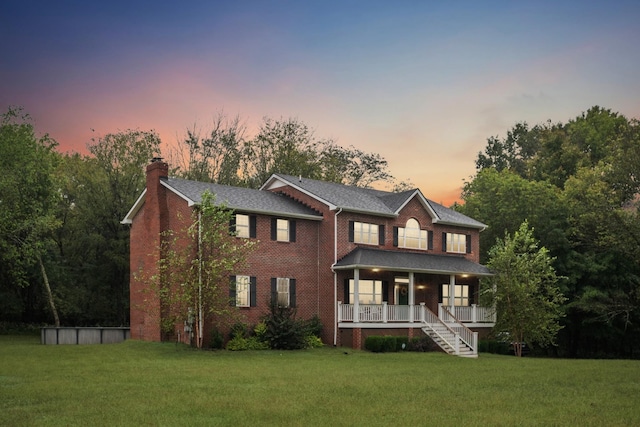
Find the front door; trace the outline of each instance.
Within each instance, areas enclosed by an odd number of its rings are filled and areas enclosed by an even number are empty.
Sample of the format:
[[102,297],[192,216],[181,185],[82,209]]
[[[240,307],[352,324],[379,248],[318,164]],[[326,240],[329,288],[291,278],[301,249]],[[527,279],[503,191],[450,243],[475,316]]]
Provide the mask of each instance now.
[[402,285],[398,285],[397,289],[398,295],[396,300],[398,305],[408,305],[408,285],[404,284],[400,284]]
[[394,299],[396,305],[408,305],[409,301],[408,292],[409,289],[408,278],[404,277],[395,277],[395,284],[394,288],[395,292]]

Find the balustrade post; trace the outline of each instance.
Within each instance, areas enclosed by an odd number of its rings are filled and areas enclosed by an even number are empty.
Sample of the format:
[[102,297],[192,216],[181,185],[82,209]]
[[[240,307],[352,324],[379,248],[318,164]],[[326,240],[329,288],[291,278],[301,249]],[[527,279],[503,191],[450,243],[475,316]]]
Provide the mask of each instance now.
[[472,319],[471,319],[473,323],[477,323],[477,306],[476,304],[472,304]]
[[421,308],[420,315],[420,320],[423,324],[424,323],[426,322],[425,313],[425,303],[423,302],[420,303]]
[[443,320],[443,314],[442,307],[442,303],[438,303],[438,318],[442,320]]
[[337,316],[338,322],[341,322],[343,320],[342,317],[342,303],[341,301],[337,301],[337,312],[338,312]]
[[357,324],[360,320],[360,316],[359,293],[359,269],[355,268],[354,271],[354,302],[353,300],[354,307],[353,322]]
[[388,307],[388,303],[385,301],[383,301],[382,306],[382,311],[383,309],[382,315],[382,319],[383,323],[387,323],[388,321],[388,310],[387,312]]
[[473,354],[478,354],[478,332],[473,332]]

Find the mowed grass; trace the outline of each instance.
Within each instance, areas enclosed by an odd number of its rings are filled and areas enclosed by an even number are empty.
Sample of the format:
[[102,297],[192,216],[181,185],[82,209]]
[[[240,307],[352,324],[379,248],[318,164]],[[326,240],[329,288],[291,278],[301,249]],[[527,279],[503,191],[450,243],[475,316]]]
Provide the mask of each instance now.
[[397,353],[377,354],[340,348],[330,348],[302,351],[258,351],[254,352],[196,351],[175,344],[128,341],[121,344],[81,346],[44,346],[34,337],[0,336],[0,426],[61,425],[109,425],[181,426],[204,425],[263,426],[268,425],[316,426],[400,425],[477,426],[516,425],[618,426],[640,425],[640,362],[624,360],[569,360],[522,358],[483,354],[477,359],[464,359],[437,353]]

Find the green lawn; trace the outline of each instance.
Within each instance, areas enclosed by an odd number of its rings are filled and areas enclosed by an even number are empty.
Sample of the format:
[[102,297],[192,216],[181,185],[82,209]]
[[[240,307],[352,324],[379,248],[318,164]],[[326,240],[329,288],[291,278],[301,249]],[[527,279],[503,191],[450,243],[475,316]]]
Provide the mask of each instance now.
[[332,348],[289,352],[262,351],[256,352],[196,351],[177,345],[128,341],[121,344],[82,346],[44,346],[34,337],[0,336],[0,426],[43,425],[163,425],[167,426],[186,425],[301,425],[355,426],[360,425],[452,425],[456,426],[535,425],[625,426],[640,425],[640,362],[623,360],[566,360],[523,358],[483,354],[477,359],[464,359],[437,353],[392,353],[380,354]]

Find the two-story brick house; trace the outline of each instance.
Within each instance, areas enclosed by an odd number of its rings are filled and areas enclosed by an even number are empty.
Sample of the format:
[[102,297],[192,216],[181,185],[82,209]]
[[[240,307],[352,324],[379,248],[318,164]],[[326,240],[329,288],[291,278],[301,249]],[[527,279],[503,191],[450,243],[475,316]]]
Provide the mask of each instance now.
[[419,190],[394,193],[278,174],[272,175],[260,190],[232,187],[168,177],[168,164],[158,160],[147,167],[147,187],[122,222],[131,225],[131,337],[159,341],[161,310],[140,310],[143,300],[150,298],[136,272],[153,272],[160,253],[158,249],[162,231],[184,229],[193,206],[198,204],[205,189],[234,211],[234,224],[238,239],[256,239],[258,247],[249,257],[246,269],[231,278],[235,285],[230,287],[230,295],[250,323],[257,323],[273,298],[297,308],[298,317],[309,318],[317,314],[324,326],[323,341],[327,344],[360,347],[369,334],[389,334],[413,336],[427,333],[446,351],[453,354],[477,354],[477,330],[486,330],[493,325],[491,311],[477,305],[478,279],[491,273],[479,262],[479,234],[486,225],[425,198]]

